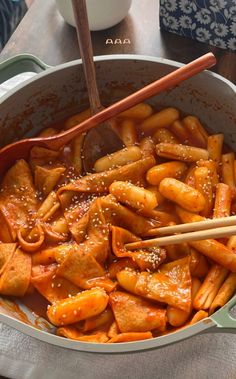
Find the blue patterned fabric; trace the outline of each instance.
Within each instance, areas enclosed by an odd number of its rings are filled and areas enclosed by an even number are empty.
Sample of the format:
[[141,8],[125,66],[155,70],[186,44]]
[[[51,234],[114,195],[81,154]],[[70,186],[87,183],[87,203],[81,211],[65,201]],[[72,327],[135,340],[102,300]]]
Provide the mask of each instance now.
[[18,24],[21,20],[27,10],[27,8],[24,0],[0,0],[0,51],[8,40]]
[[160,0],[160,26],[165,30],[206,43],[225,49],[236,51],[236,0]]

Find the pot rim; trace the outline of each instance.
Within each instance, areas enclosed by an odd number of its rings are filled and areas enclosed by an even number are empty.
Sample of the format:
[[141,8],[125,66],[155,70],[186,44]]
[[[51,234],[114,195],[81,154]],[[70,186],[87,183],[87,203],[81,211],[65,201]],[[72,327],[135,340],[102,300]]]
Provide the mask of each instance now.
[[[82,65],[82,59],[79,59],[64,63],[54,66],[50,66],[44,63],[37,58],[30,54],[19,54],[14,57],[14,59],[21,59],[22,57],[34,59],[41,63],[45,70],[39,73],[33,77],[24,81],[24,82],[11,89],[5,94],[0,98],[0,105],[6,100],[23,88],[40,79],[52,73],[77,65]],[[167,65],[178,68],[184,65],[184,63],[164,58],[145,55],[125,54],[114,54],[112,55],[104,55],[94,56],[94,61],[97,62],[109,61],[122,60],[126,61],[127,60],[149,62]],[[218,80],[223,81],[226,85],[230,87],[235,94],[236,92],[236,85],[227,79],[220,75],[214,72],[208,70],[205,70],[197,75],[205,75],[216,78]],[[2,64],[7,64],[12,58],[2,62]],[[0,69],[1,69],[1,62],[0,64]]]
[[0,321],[16,329],[21,332],[44,342],[58,346],[84,352],[107,354],[112,354],[135,353],[155,349],[179,342],[198,334],[206,332],[213,332],[216,327],[216,323],[211,318],[207,318],[191,326],[186,327],[178,331],[166,335],[145,340],[135,341],[131,342],[115,343],[110,344],[108,343],[100,343],[82,342],[61,337],[42,330],[36,329],[35,327],[25,323],[5,314],[0,314]]

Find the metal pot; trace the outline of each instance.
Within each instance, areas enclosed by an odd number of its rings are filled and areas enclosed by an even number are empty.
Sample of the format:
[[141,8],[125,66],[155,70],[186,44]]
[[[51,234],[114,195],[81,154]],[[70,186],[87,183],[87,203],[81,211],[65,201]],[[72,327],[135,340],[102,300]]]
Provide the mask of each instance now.
[[[34,72],[39,73],[8,92],[0,98],[0,146],[21,138],[34,135],[42,129],[60,120],[77,112],[88,104],[85,83],[82,70],[81,61],[75,61],[51,68],[33,56],[29,55],[19,55],[0,64],[0,84],[19,73],[24,72]],[[65,348],[96,353],[115,353],[136,352],[149,349],[159,348],[190,337],[197,334],[209,332],[228,332],[233,333],[236,329],[236,320],[228,313],[236,303],[236,295],[222,308],[211,316],[195,324],[168,335],[144,341],[115,344],[99,344],[75,341],[54,335],[54,327],[45,320],[33,316],[31,311],[19,300],[14,302],[5,298],[0,298],[0,321],[24,333],[43,341]],[[205,71],[175,88],[150,99],[150,103],[160,107],[173,106],[178,108],[185,113],[197,115],[206,126],[215,132],[224,132],[226,143],[236,150],[236,131],[235,127],[236,117],[235,95],[236,89],[232,83],[220,76],[211,72]],[[172,61],[153,57],[126,55],[113,55],[96,57],[96,67],[98,82],[103,104],[114,102],[126,96],[135,90],[170,72],[182,64]]]

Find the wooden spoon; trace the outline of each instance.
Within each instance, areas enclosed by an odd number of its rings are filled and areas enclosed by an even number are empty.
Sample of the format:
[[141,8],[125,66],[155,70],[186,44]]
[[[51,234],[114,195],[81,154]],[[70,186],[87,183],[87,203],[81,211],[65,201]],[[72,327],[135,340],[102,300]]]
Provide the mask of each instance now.
[[[86,6],[86,0],[72,0],[73,9],[75,18],[76,27],[80,50],[86,82],[89,99],[90,108],[92,115],[99,113],[104,108],[101,103],[98,90],[94,63],[92,45]],[[86,134],[83,145],[83,167],[86,172],[91,172],[97,159],[107,154],[113,153],[113,152],[121,149],[125,146],[122,141],[112,128],[112,122],[105,122],[107,123],[100,124],[95,128],[92,129]]]
[[21,140],[8,145],[0,150],[0,174],[4,173],[6,169],[10,167],[16,160],[21,158],[26,159],[28,158],[30,151],[34,146],[41,146],[53,150],[57,150],[69,142],[79,134],[88,130],[132,107],[159,93],[171,88],[202,71],[207,68],[212,67],[216,62],[215,56],[211,53],[207,53],[199,58],[181,67],[161,78],[155,81],[132,94],[127,97],[104,109],[78,125],[60,134],[51,137],[43,138],[41,137]]

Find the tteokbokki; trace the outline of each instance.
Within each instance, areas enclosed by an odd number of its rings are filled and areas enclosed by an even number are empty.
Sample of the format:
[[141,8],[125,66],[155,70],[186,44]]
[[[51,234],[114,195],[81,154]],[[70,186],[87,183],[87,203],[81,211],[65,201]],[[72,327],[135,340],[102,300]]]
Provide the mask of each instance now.
[[[236,162],[234,153],[224,146],[223,134],[210,135],[195,115],[182,115],[180,111],[171,107],[156,111],[151,105],[142,103],[120,114],[114,121],[114,129],[123,142],[125,148],[95,161],[93,173],[84,173],[83,168],[83,144],[84,134],[79,135],[68,145],[57,151],[35,146],[31,151],[28,161],[19,160],[6,172],[2,180],[0,190],[0,294],[22,298],[42,296],[47,304],[46,317],[56,327],[58,335],[80,341],[108,343],[126,342],[147,339],[164,335],[195,323],[211,314],[221,307],[233,296],[236,289],[236,236],[219,240],[211,239],[131,251],[127,251],[126,244],[150,238],[152,230],[159,227],[233,215],[236,210]],[[63,128],[67,129],[90,117],[89,109],[64,121]],[[52,126],[39,134],[46,137],[57,134],[61,131]]]

